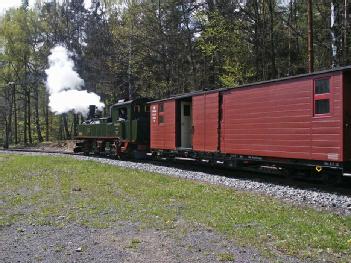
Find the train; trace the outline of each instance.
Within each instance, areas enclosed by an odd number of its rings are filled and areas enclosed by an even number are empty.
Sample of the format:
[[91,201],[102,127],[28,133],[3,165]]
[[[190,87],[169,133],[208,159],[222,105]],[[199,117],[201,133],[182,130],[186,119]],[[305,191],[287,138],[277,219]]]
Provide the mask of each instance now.
[[75,151],[78,152],[113,155],[118,157],[141,158],[148,156],[155,158],[182,158],[239,169],[244,168],[264,170],[289,174],[303,174],[307,176],[335,178],[351,177],[351,65],[327,70],[266,81],[247,84],[234,87],[191,92],[157,100],[142,98],[131,100],[121,100],[110,107],[110,116],[103,118],[95,118],[95,106],[91,106],[88,120],[79,125]]

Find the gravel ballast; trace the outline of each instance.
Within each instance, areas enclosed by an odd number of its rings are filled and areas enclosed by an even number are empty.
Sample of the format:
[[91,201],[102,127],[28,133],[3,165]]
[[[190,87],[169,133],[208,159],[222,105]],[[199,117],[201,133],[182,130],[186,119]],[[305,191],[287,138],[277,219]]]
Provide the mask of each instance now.
[[[68,224],[62,227],[49,226],[17,225],[1,229],[0,244],[0,257],[4,263],[23,262],[101,262],[167,262],[171,263],[188,262],[210,263],[215,262],[229,262],[223,259],[223,255],[229,255],[237,263],[268,263],[273,261],[267,258],[255,249],[247,246],[240,246],[234,242],[214,232],[196,225],[181,235],[179,229],[171,229],[167,231],[156,229],[143,229],[136,224],[128,222],[119,222],[116,226],[106,229],[100,229],[90,228],[75,224]],[[297,258],[276,253],[274,257],[276,262],[298,263],[305,262]],[[20,227],[23,231],[18,231],[15,227]]]
[[[78,160],[93,161],[105,164],[121,167],[151,172],[181,178],[200,181],[212,184],[221,185],[238,190],[263,194],[271,196],[294,204],[312,207],[321,210],[326,210],[345,215],[351,215],[351,197],[337,193],[325,192],[318,189],[301,189],[290,186],[263,182],[259,182],[241,178],[230,178],[209,173],[169,167],[148,163],[108,159],[76,155],[72,155],[71,157]],[[27,152],[22,152],[0,151],[0,153],[16,154],[35,155],[66,156],[65,154],[53,153]],[[233,171],[233,176],[235,176],[235,171]]]

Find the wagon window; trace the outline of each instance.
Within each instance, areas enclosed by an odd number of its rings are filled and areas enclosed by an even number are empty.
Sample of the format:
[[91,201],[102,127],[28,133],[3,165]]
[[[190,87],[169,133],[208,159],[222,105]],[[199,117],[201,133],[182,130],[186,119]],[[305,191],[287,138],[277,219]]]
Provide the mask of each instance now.
[[329,83],[329,79],[319,79],[321,80],[316,80],[315,85],[315,94],[322,94],[329,93],[330,91]]
[[128,114],[127,109],[125,106],[124,108],[121,108],[118,110],[118,114],[119,120],[127,120],[128,118]]
[[315,116],[319,116],[332,113],[331,112],[331,100],[332,96],[330,87],[330,83],[329,79],[319,79],[314,81],[314,114]]
[[160,124],[164,123],[164,103],[159,103],[158,108],[158,124]]
[[161,103],[159,105],[159,112],[164,112],[164,105],[165,104]]
[[184,105],[184,116],[190,116],[191,114],[191,110],[190,105]]
[[315,113],[318,114],[323,114],[330,113],[330,103],[329,99],[323,99],[321,100],[317,100],[315,103]]
[[135,105],[134,107],[134,111],[135,113],[139,113],[140,111],[140,105]]

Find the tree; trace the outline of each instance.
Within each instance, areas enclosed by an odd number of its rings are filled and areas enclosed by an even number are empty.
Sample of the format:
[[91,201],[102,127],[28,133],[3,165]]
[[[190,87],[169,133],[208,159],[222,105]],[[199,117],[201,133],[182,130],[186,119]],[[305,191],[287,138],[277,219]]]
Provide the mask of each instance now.
[[[195,0],[94,0],[88,11],[84,6],[84,0],[38,1],[33,10],[28,5],[28,1],[22,1],[22,8],[8,10],[0,22],[0,96],[3,110],[0,125],[4,130],[2,137],[16,143],[27,143],[55,139],[66,139],[75,135],[79,116],[71,112],[58,116],[51,113],[48,104],[48,95],[45,89],[45,70],[48,66],[47,58],[51,48],[58,44],[64,45],[72,52],[77,71],[84,78],[86,90],[99,93],[106,105],[105,111],[107,115],[109,106],[121,98],[134,98],[140,96],[159,98],[195,90],[237,86],[244,83],[288,76],[307,72],[308,48],[308,10],[306,1],[300,0],[283,1],[279,0],[205,0],[201,1]],[[314,64],[315,70],[330,68],[333,64],[342,66],[350,62],[351,31],[349,27],[351,1],[322,0],[312,2],[313,34]],[[331,18],[335,21],[332,27]]]

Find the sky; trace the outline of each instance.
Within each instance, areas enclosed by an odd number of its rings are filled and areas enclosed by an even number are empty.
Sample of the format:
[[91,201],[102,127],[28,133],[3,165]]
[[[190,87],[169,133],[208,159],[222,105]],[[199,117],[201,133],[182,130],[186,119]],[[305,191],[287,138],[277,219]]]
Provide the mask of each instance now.
[[[16,7],[20,6],[22,1],[20,0],[0,0],[0,14],[3,14],[7,9],[12,7]],[[84,0],[86,8],[89,8],[90,6],[91,0]],[[30,7],[31,5],[32,7],[36,0],[29,0]],[[289,3],[289,0],[282,0],[283,4],[286,5]]]
[[21,0],[0,0],[0,13],[4,13],[5,10],[11,7],[18,6],[21,4]]
[[[8,9],[12,7],[18,7],[20,6],[22,1],[20,0],[0,0],[0,14],[2,14]],[[87,8],[88,7],[90,6],[90,1],[92,0],[85,0],[85,4]],[[31,6],[33,6],[36,0],[29,0],[30,7]]]

